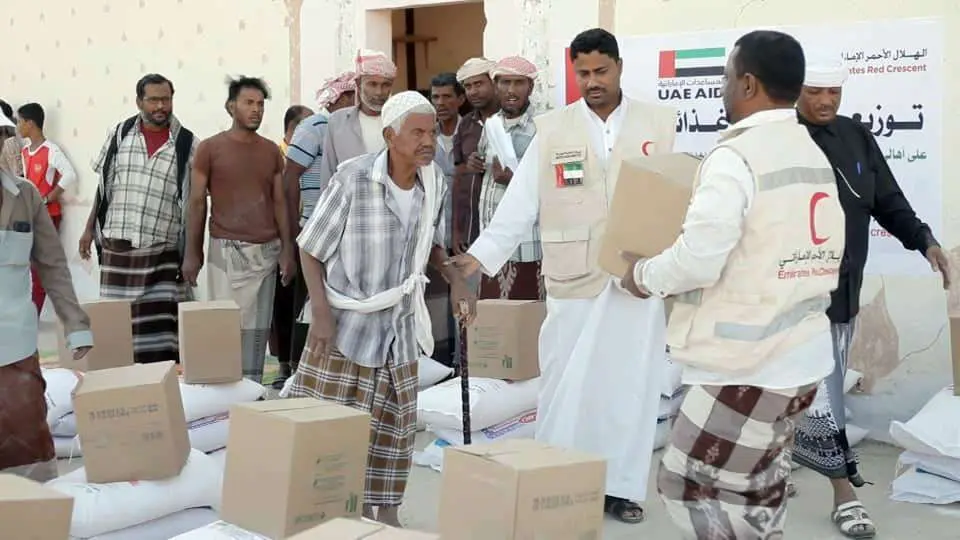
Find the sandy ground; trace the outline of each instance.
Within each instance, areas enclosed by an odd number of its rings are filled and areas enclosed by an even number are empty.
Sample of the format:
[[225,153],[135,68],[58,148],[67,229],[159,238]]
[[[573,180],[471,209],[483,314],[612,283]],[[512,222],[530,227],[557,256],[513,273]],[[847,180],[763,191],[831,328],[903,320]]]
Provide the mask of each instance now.
[[[860,490],[860,496],[876,522],[879,530],[878,540],[939,540],[960,539],[960,505],[941,507],[897,503],[889,500],[889,486],[894,474],[899,449],[880,443],[866,442],[860,446],[864,476],[875,484]],[[844,539],[835,530],[829,518],[832,495],[827,481],[810,471],[802,469],[794,473],[800,494],[790,501],[786,538],[801,540],[823,540]],[[405,502],[401,510],[401,519],[407,527],[427,531],[436,531],[438,519],[437,510],[440,497],[440,474],[427,468],[415,466],[412,472]],[[657,499],[655,486],[651,484],[648,489],[647,520],[641,525],[627,525],[607,519],[603,540],[634,540],[638,538],[649,538],[667,540],[679,537]],[[40,349],[43,357],[51,359],[57,343],[50,328],[45,325],[40,340]],[[68,463],[61,459],[61,472],[66,472],[83,464],[80,458]],[[418,435],[418,449],[423,447],[432,440],[427,433]]]

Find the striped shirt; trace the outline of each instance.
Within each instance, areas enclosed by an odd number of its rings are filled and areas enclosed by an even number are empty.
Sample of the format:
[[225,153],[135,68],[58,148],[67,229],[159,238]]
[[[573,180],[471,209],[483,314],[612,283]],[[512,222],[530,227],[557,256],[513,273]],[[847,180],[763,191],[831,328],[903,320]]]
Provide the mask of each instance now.
[[[489,146],[485,129],[481,136],[478,146],[478,153],[484,157],[486,166],[481,189],[478,212],[479,216],[481,231],[489,225],[503,196],[507,189],[507,185],[494,182],[492,165],[495,154]],[[522,159],[536,133],[536,125],[534,121],[533,108],[528,106],[527,111],[516,119],[507,119],[501,111],[495,114],[500,115],[506,132],[512,141],[515,154],[518,160]],[[539,234],[539,227],[536,223],[532,230],[520,244],[516,252],[511,256],[510,261],[517,262],[533,262],[542,260],[542,250]],[[505,166],[501,160],[501,166]]]
[[328,120],[328,113],[322,112],[305,118],[296,128],[286,151],[286,157],[306,169],[302,174],[299,180],[301,195],[301,213],[299,222],[301,227],[305,225],[312,214],[322,190],[321,177],[321,168],[323,143],[327,132]]
[[[111,171],[112,178],[107,179],[106,194],[109,205],[102,233],[104,238],[129,241],[133,248],[142,248],[163,244],[177,246],[185,214],[185,206],[178,196],[178,177],[175,142],[181,128],[178,120],[171,115],[169,138],[152,156],[148,156],[145,138],[141,131],[142,125],[139,117],[129,133],[120,142]],[[120,124],[110,130],[99,155],[93,163],[93,169],[97,174],[101,174],[108,148],[112,143],[115,132],[119,138]],[[182,189],[182,198],[187,199],[190,187],[190,170],[199,140],[195,136]]]
[[[418,225],[424,200],[423,184],[415,185],[409,224],[405,227],[401,219],[400,203],[386,182],[393,182],[386,173],[373,174],[374,161],[379,154],[367,154],[343,163],[320,195],[316,209],[298,238],[298,243],[303,250],[325,265],[327,285],[342,295],[359,300],[364,300],[376,294],[398,286],[417,269],[413,268]],[[407,294],[395,308],[368,314],[344,310],[333,310],[337,326],[336,345],[343,355],[360,366],[375,368],[384,366],[390,357],[395,365],[414,362],[420,354],[415,331],[414,303]],[[446,209],[441,205],[441,211],[434,218],[434,244],[443,246],[443,219]]]

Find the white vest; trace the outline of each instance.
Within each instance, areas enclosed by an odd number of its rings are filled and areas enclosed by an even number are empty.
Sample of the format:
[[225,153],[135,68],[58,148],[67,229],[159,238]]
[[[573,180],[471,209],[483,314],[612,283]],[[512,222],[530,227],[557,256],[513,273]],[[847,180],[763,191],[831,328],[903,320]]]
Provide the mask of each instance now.
[[745,217],[742,237],[730,255],[719,280],[714,286],[677,296],[669,321],[667,338],[673,359],[700,369],[733,375],[753,373],[765,363],[828,329],[830,324],[824,312],[829,304],[829,293],[836,288],[845,242],[843,213],[839,203],[833,170],[826,157],[795,118],[755,125],[733,126],[723,135],[719,146],[738,152],[753,173],[755,188],[752,206]]
[[[676,112],[673,108],[639,102],[624,97],[626,116],[612,152],[605,166],[591,146],[589,121],[580,108],[584,104],[576,103],[537,117],[539,160],[540,233],[543,253],[542,270],[548,295],[555,298],[593,298],[601,292],[612,277],[598,266],[598,256],[619,171],[621,161],[653,153],[668,153],[672,150],[676,132]],[[562,177],[565,170],[582,171],[582,184],[564,187]]]

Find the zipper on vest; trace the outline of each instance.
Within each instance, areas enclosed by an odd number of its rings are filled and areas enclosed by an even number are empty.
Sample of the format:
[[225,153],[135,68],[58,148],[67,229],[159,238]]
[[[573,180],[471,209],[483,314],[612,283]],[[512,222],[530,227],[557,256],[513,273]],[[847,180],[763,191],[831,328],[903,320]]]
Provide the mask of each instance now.
[[854,190],[846,177],[842,171],[838,166],[836,170],[840,176],[844,183],[848,189],[856,198],[861,199],[861,196]]

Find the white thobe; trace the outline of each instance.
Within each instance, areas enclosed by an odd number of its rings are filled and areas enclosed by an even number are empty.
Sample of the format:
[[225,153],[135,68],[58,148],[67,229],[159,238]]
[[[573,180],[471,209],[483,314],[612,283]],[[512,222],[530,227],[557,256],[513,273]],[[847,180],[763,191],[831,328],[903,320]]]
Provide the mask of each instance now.
[[[607,461],[607,494],[635,501],[645,501],[652,456],[661,385],[666,370],[664,305],[660,298],[641,300],[620,289],[619,280],[612,278],[598,297],[585,299],[560,299],[546,296],[547,315],[541,330],[539,344],[541,376],[536,436],[537,440],[560,447],[571,448],[605,457]],[[534,136],[489,225],[468,250],[480,263],[486,275],[494,275],[510,257],[538,220],[540,207],[539,187],[541,174],[539,136]],[[606,166],[626,115],[627,100],[603,122],[581,99],[575,104],[588,119],[590,143],[602,166]]]

